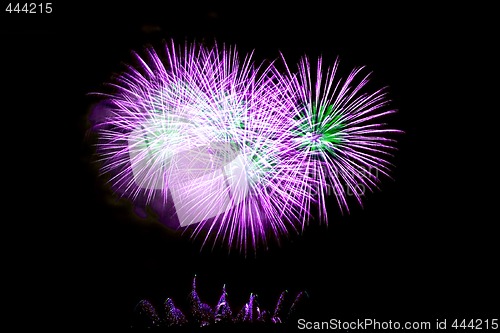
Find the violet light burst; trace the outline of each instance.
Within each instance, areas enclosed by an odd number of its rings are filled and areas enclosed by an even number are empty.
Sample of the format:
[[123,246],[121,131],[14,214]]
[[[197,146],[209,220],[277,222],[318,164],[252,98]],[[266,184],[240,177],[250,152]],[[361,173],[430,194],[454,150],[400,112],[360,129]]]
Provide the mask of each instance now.
[[302,205],[310,191],[300,178],[290,177],[289,149],[290,131],[294,121],[290,114],[294,108],[292,99],[283,98],[281,85],[286,82],[271,65],[255,64],[250,53],[241,61],[234,47],[210,47],[194,44],[179,48],[173,43],[166,47],[164,58],[151,48],[146,51],[146,58],[135,54],[138,66],[130,66],[110,84],[113,92],[102,94],[106,99],[101,118],[94,127],[99,135],[97,148],[102,164],[102,172],[109,175],[110,182],[115,191],[137,202],[156,207],[160,211],[175,206],[175,216],[180,226],[192,231],[192,236],[203,235],[204,242],[223,243],[246,252],[247,248],[257,249],[259,243],[266,244],[269,238],[278,239],[292,230],[297,230],[306,211]]
[[389,158],[395,142],[388,135],[399,131],[388,128],[377,120],[395,111],[386,108],[388,102],[384,91],[364,92],[368,76],[360,77],[361,69],[356,69],[345,79],[336,79],[337,63],[324,74],[320,59],[316,71],[312,71],[307,58],[302,58],[297,75],[288,69],[282,74],[273,63],[255,63],[251,53],[241,58],[234,47],[218,46],[209,47],[196,43],[179,46],[172,42],[160,53],[149,47],[143,57],[134,52],[136,65],[130,65],[109,84],[110,92],[98,94],[104,98],[93,128],[98,134],[97,150],[103,174],[107,174],[111,186],[118,193],[133,200],[138,205],[154,207],[159,216],[177,220],[179,226],[191,232],[192,237],[201,237],[203,245],[226,244],[229,249],[236,248],[243,252],[266,245],[271,240],[279,241],[290,232],[300,232],[310,219],[313,206],[318,208],[321,220],[327,221],[326,195],[334,193],[341,211],[348,208],[348,192],[352,192],[361,204],[362,194],[356,191],[361,186],[369,190],[376,188],[381,174],[389,177]]

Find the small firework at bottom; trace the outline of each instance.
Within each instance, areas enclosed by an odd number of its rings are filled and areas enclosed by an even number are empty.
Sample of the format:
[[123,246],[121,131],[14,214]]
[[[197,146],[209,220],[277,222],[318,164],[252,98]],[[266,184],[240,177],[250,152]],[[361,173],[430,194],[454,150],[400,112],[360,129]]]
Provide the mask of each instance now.
[[134,309],[133,328],[188,327],[216,327],[247,326],[260,325],[262,328],[264,325],[273,326],[285,324],[297,315],[305,298],[309,295],[304,291],[298,292],[294,298],[287,299],[287,290],[281,292],[273,308],[268,310],[264,308],[259,304],[257,295],[251,293],[246,303],[235,313],[230,306],[225,284],[222,288],[221,296],[215,306],[211,306],[201,301],[196,288],[196,275],[192,283],[192,289],[188,296],[189,304],[186,313],[176,306],[174,300],[167,297],[161,306],[154,306],[149,300],[141,300]]

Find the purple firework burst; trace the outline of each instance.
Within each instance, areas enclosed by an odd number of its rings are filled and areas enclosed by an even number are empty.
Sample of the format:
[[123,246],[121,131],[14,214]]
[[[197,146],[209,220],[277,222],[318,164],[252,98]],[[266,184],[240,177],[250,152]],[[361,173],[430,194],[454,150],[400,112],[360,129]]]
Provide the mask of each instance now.
[[130,66],[109,85],[115,89],[109,94],[101,94],[107,98],[103,116],[96,126],[100,140],[97,145],[103,167],[102,172],[110,175],[110,183],[116,191],[138,202],[153,204],[160,210],[173,205],[181,227],[192,226],[193,236],[204,233],[205,241],[223,242],[246,251],[248,246],[256,249],[259,242],[265,243],[271,234],[276,239],[292,230],[296,230],[306,211],[302,206],[305,194],[303,180],[289,176],[288,145],[290,138],[289,128],[293,127],[293,99],[282,98],[283,80],[271,65],[255,64],[250,53],[241,63],[235,48],[214,46],[210,48],[194,44],[177,49],[173,43],[167,48],[164,60],[152,49],[148,49],[146,58],[135,54],[139,66]]
[[[354,84],[359,70],[355,70],[344,82],[335,81],[336,63],[323,80],[319,61],[314,89],[309,64],[306,58],[300,63],[298,76],[278,71],[273,63],[254,63],[252,54],[247,54],[242,61],[234,47],[219,46],[207,47],[200,44],[189,44],[179,47],[172,41],[161,55],[149,47],[143,56],[133,53],[137,65],[130,65],[109,84],[111,92],[98,94],[105,98],[94,126],[99,138],[97,146],[103,173],[108,175],[110,184],[115,191],[139,204],[153,206],[161,217],[175,208],[174,219],[194,237],[203,236],[203,245],[222,243],[246,253],[248,248],[256,250],[259,244],[265,245],[271,239],[278,240],[291,231],[299,232],[308,220],[313,203],[318,205],[326,221],[325,197],[332,189],[336,194],[341,209],[347,208],[346,191],[362,184],[369,189],[376,187],[378,172],[388,175],[389,165],[384,156],[393,146],[393,141],[384,135],[395,131],[386,128],[375,120],[394,111],[381,111],[387,102],[382,90],[372,94],[360,93],[368,78]],[[361,168],[376,171],[371,173],[360,173]]]

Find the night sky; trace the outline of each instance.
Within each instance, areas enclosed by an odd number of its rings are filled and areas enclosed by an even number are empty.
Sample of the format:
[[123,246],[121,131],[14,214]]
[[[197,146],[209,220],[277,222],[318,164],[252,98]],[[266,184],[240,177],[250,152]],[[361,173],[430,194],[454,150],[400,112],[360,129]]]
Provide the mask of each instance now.
[[[401,6],[332,3],[327,9],[314,1],[286,5],[235,3],[230,7],[208,1],[201,5],[189,2],[174,5],[165,1],[131,1],[112,6],[84,1],[79,4],[53,3],[53,14],[2,14],[0,24],[1,64],[4,75],[4,128],[13,127],[14,136],[27,137],[24,144],[4,147],[10,157],[4,164],[21,175],[8,193],[16,206],[7,234],[20,237],[7,261],[30,280],[18,288],[16,299],[27,306],[23,317],[34,316],[45,308],[43,317],[55,326],[129,328],[133,308],[142,298],[158,303],[171,296],[182,309],[195,273],[198,277],[199,294],[206,303],[215,305],[225,282],[234,310],[241,308],[251,292],[257,293],[263,307],[272,309],[280,292],[286,288],[291,296],[305,289],[309,295],[304,315],[315,321],[338,319],[418,320],[490,318],[498,312],[498,245],[497,218],[490,211],[498,194],[486,177],[496,169],[483,156],[488,137],[472,133],[482,127],[475,118],[482,112],[474,108],[475,102],[471,73],[489,68],[486,62],[470,60],[480,51],[481,41],[471,36],[470,16],[480,17],[487,9],[454,8],[441,9],[420,4]],[[281,51],[292,64],[304,54],[332,63],[339,55],[343,71],[365,64],[373,73],[373,86],[389,86],[389,95],[398,113],[386,120],[406,133],[399,136],[391,180],[383,177],[380,191],[368,194],[362,207],[351,201],[351,214],[342,216],[335,205],[331,204],[329,226],[311,225],[301,236],[292,236],[282,244],[246,257],[220,248],[199,250],[199,242],[180,236],[151,219],[142,220],[134,215],[128,202],[117,199],[105,185],[92,161],[94,139],[88,132],[87,114],[97,99],[87,94],[102,89],[102,85],[131,60],[131,52],[149,44],[158,47],[172,38],[177,42],[212,41],[236,45],[241,54],[254,51],[255,60],[276,59]],[[480,32],[487,31],[485,20],[476,29]],[[31,290],[43,292],[35,298]]]

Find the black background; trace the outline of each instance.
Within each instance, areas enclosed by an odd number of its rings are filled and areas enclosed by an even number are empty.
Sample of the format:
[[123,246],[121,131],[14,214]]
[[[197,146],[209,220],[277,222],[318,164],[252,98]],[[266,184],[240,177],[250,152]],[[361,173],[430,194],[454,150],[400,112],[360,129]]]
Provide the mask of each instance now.
[[[314,1],[293,4],[189,2],[133,1],[115,4],[85,1],[68,3],[53,2],[53,14],[7,14],[2,7],[0,38],[3,79],[5,141],[6,162],[9,178],[7,211],[12,212],[5,227],[6,261],[16,283],[10,288],[20,305],[14,312],[22,313],[18,326],[27,325],[38,313],[54,327],[68,324],[77,327],[129,327],[132,309],[141,298],[157,303],[171,296],[182,307],[190,290],[191,278],[197,273],[200,297],[206,302],[214,305],[225,282],[234,308],[242,307],[250,292],[258,293],[262,306],[272,308],[281,290],[288,289],[291,295],[307,289],[309,297],[305,315],[312,320],[372,318],[380,320],[424,320],[498,317],[498,234],[493,210],[498,191],[492,185],[495,169],[486,146],[490,141],[486,113],[479,105],[485,82],[471,77],[474,72],[486,72],[498,66],[479,55],[493,39],[487,39],[489,9],[467,7],[440,8],[422,3],[400,5],[348,3],[332,3],[326,6]],[[352,202],[352,214],[342,217],[332,205],[329,227],[312,225],[301,236],[292,238],[281,246],[246,257],[220,249],[200,251],[198,243],[177,235],[155,222],[136,219],[127,204],[112,197],[91,162],[92,137],[88,135],[86,117],[94,99],[86,94],[97,90],[131,58],[130,52],[149,44],[158,47],[171,38],[177,42],[213,40],[236,45],[241,54],[255,50],[255,59],[275,59],[281,51],[292,64],[305,53],[313,58],[322,55],[327,63],[339,55],[342,69],[363,65],[374,72],[374,84],[388,86],[397,114],[388,120],[392,126],[403,130],[395,158],[394,180],[384,179],[381,190],[367,196],[363,209]]]

